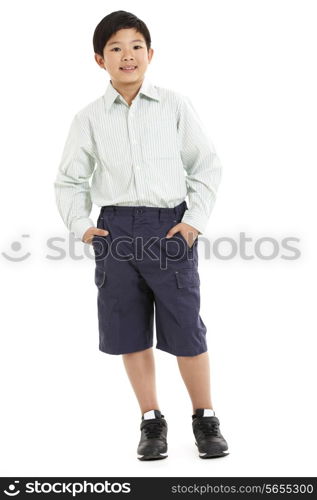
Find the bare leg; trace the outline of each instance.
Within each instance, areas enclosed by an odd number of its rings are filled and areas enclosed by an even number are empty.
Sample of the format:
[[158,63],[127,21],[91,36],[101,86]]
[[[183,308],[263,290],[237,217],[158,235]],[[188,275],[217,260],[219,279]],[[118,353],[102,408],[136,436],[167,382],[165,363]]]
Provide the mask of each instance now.
[[142,414],[149,410],[156,409],[160,410],[157,400],[155,378],[155,365],[153,351],[152,347],[145,350],[122,355],[123,360],[127,373],[136,396],[137,397]]
[[210,390],[210,372],[208,351],[196,356],[181,356],[177,357],[178,364],[180,372],[192,401],[193,414],[197,408],[213,409],[212,406]]

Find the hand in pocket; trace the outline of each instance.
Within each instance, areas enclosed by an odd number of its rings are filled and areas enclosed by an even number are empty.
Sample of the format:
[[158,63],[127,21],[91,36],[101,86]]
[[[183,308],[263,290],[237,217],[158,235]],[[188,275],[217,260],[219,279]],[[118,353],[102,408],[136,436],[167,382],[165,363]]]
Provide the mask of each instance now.
[[109,231],[95,227],[90,227],[84,234],[82,240],[85,243],[92,244],[94,235],[95,236],[107,236],[109,233]]

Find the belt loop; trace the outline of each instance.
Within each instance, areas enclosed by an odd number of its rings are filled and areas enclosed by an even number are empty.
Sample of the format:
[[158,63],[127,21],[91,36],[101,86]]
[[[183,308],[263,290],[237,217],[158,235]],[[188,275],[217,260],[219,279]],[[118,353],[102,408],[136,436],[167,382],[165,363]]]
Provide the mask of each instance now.
[[162,218],[162,211],[160,207],[158,211],[159,213],[159,222],[161,222]]

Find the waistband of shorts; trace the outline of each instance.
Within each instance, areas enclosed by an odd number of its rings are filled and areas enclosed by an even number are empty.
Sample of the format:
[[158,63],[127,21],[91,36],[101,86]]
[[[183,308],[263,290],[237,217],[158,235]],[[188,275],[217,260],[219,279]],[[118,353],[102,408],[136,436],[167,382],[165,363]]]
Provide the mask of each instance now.
[[174,215],[176,216],[183,213],[188,208],[185,200],[176,206],[171,208],[165,207],[140,206],[126,206],[110,205],[102,206],[100,212],[101,216],[104,212],[125,215],[132,215],[136,214],[139,215],[143,213],[151,213],[161,215],[173,216]]

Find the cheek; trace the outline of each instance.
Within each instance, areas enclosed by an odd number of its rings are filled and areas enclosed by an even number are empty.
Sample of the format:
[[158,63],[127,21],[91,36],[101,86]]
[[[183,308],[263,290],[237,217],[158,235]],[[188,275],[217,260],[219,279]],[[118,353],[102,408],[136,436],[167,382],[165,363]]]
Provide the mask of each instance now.
[[144,66],[148,64],[148,60],[147,58],[143,56],[144,57],[140,57],[136,60],[138,60],[138,64],[140,65],[143,65]]
[[111,61],[111,62],[108,66],[108,67],[112,72],[116,71],[120,72],[119,65],[120,67],[120,61]]
[[106,60],[105,61],[106,66],[108,64],[109,67],[117,67],[119,59],[119,56],[115,54],[114,55],[108,56]]

